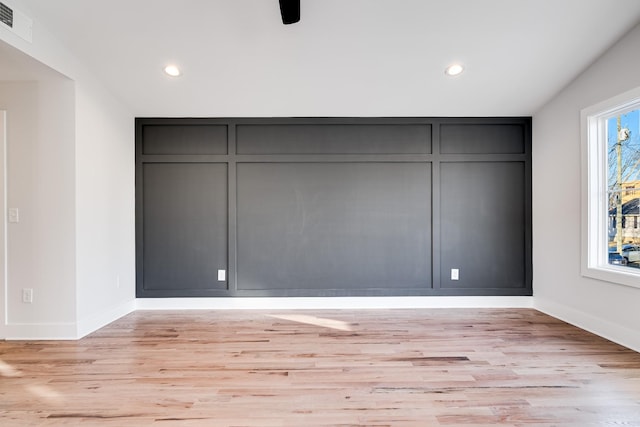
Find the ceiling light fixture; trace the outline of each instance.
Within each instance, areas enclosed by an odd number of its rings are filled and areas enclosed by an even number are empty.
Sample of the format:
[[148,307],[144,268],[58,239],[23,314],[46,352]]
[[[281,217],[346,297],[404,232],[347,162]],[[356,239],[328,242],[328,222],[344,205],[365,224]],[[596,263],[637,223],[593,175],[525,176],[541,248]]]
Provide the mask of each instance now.
[[177,66],[173,65],[168,65],[164,68],[164,72],[168,75],[172,77],[177,77],[181,75],[181,71],[180,70]]
[[449,76],[455,76],[459,75],[464,71],[464,67],[460,64],[456,64],[449,65],[445,70],[445,74]]

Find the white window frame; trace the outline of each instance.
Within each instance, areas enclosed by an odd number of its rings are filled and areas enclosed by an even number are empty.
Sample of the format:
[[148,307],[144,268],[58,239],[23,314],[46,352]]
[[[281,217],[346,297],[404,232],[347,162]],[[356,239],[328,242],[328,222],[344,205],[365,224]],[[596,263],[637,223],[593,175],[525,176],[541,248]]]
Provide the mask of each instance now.
[[608,118],[640,108],[640,87],[634,89],[585,109],[581,110],[582,193],[582,216],[581,220],[582,230],[581,253],[582,264],[581,271],[583,276],[618,284],[640,288],[640,269],[608,264],[608,229],[607,164],[608,158],[606,124]]

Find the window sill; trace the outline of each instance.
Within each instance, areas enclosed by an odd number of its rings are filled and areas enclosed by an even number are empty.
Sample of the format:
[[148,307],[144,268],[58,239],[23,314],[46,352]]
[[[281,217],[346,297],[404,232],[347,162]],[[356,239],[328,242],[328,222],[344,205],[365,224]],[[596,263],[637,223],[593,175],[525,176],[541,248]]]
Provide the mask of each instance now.
[[640,277],[639,275],[640,269],[631,269],[628,267],[623,267],[612,265],[611,266],[595,267],[587,267],[582,269],[582,275],[591,278],[615,284],[632,287],[640,289]]

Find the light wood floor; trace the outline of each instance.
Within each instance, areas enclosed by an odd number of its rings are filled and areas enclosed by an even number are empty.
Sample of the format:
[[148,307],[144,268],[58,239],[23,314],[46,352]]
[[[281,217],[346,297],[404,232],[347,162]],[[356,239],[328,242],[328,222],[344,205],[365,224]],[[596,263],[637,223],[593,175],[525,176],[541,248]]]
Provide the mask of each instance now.
[[521,309],[439,309],[429,310],[298,311],[294,312],[236,311],[136,312],[79,341],[51,342],[0,342],[0,426],[106,425],[111,426],[579,426],[640,426],[640,355],[533,310]]

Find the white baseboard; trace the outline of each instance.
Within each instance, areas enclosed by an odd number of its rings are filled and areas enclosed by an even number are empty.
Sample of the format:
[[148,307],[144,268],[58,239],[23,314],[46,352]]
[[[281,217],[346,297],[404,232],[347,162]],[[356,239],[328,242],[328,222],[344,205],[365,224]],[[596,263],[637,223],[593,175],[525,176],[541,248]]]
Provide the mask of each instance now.
[[132,312],[136,310],[136,303],[133,299],[124,303],[83,319],[76,323],[52,323],[48,324],[42,323],[10,323],[4,326],[5,340],[77,340]]
[[77,339],[81,338],[130,313],[136,310],[136,303],[135,298],[119,305],[115,306],[83,319],[78,322],[77,333]]
[[534,308],[544,313],[585,330],[638,352],[640,352],[640,331],[637,329],[631,329],[594,316],[567,306],[551,301],[544,299],[534,298]]
[[52,323],[48,324],[30,323],[9,323],[4,327],[6,340],[73,340],[78,339],[76,323]]
[[404,309],[427,308],[534,308],[533,297],[439,297],[362,297],[288,298],[143,298],[129,301],[82,319],[77,323],[43,324],[9,324],[5,326],[6,340],[77,340],[136,310],[189,310],[196,309],[219,310],[241,309],[250,310],[298,310],[313,309],[317,310],[330,309]]
[[334,297],[240,298],[140,298],[136,300],[136,309],[141,310],[174,310],[207,309],[219,310],[230,309],[290,310],[315,309],[397,309],[424,308],[533,308],[533,297],[497,297],[493,296],[481,297],[439,297]]

